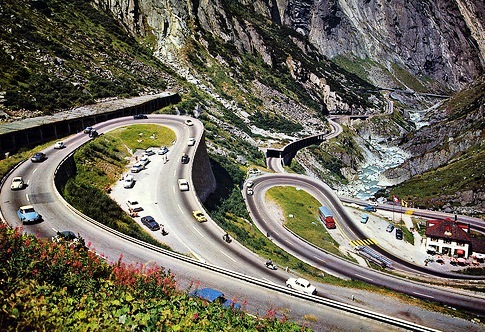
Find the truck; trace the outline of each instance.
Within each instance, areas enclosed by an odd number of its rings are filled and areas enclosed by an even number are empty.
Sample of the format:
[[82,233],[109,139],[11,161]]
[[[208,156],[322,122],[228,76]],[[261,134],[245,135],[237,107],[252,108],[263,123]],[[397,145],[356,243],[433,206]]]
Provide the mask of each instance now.
[[330,210],[325,206],[321,206],[320,208],[319,206],[319,216],[321,220],[325,225],[328,229],[332,229],[336,228],[335,221],[334,222],[333,216]]

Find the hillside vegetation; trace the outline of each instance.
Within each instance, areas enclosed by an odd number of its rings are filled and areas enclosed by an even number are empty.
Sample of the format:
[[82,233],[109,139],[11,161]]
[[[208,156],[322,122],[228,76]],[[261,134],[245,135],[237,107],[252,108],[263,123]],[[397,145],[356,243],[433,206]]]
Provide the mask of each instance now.
[[127,265],[120,259],[115,265],[109,265],[90,250],[79,250],[32,236],[22,234],[21,230],[8,228],[5,224],[0,224],[0,259],[2,263],[0,270],[0,326],[3,331],[63,331],[67,330],[86,331],[229,331],[308,331],[308,329],[275,317],[270,309],[265,317],[247,316],[243,311],[235,310],[188,297],[186,290],[177,289],[174,276],[158,266],[134,265]]

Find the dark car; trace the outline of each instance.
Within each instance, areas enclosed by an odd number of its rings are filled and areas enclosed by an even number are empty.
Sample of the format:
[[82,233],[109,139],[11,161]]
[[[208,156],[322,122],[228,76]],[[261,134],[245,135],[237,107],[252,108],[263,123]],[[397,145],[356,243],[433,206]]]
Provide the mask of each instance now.
[[89,137],[92,138],[94,138],[98,136],[99,135],[96,129],[93,128],[89,133]]
[[90,126],[88,127],[86,127],[83,132],[86,134],[89,134],[94,128]]
[[47,157],[44,153],[40,152],[36,153],[32,156],[31,161],[34,162],[40,162],[44,161]]
[[403,239],[403,233],[401,229],[400,228],[396,228],[396,232],[395,233],[396,239],[401,240]]
[[187,164],[189,161],[189,157],[188,155],[184,153],[181,158],[182,165],[183,164]]
[[160,229],[160,226],[155,220],[152,216],[146,216],[141,218],[141,222],[150,229],[150,230],[155,231]]
[[137,114],[133,116],[133,119],[147,119],[148,117],[144,114]]
[[376,212],[377,210],[374,206],[368,205],[364,207],[364,210],[370,212]]

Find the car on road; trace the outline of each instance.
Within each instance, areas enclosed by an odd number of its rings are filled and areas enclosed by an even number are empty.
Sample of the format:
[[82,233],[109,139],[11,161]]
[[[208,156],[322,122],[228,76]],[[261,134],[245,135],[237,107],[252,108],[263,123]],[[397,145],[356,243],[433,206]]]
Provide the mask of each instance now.
[[142,155],[139,159],[139,163],[140,163],[144,166],[146,166],[150,161],[150,160],[147,155]]
[[159,150],[158,153],[159,155],[163,155],[169,152],[169,150],[166,146],[162,146]]
[[62,149],[66,147],[64,143],[61,141],[59,141],[55,143],[54,148],[55,149]]
[[389,223],[386,229],[387,232],[391,233],[394,229],[394,225],[390,224]]
[[127,200],[127,204],[129,209],[130,210],[134,212],[138,212],[143,211],[143,206],[142,208],[138,201],[134,200]]
[[396,239],[401,240],[403,239],[403,233],[402,229],[398,228],[396,228],[396,230],[395,235]]
[[369,221],[369,216],[366,214],[362,214],[361,217],[361,223],[365,223],[363,224],[367,223],[368,219]]
[[368,212],[375,212],[377,211],[376,207],[371,205],[368,205],[364,207],[364,210]]
[[138,162],[136,163],[132,166],[130,171],[133,173],[137,173],[144,169],[145,168],[143,163]]
[[93,128],[89,133],[90,134],[88,134],[90,138],[96,138],[98,135],[99,137],[99,135],[96,129]]
[[184,123],[188,126],[193,126],[193,121],[190,119],[186,119]]
[[188,146],[194,146],[195,144],[195,138],[191,137],[190,137],[187,142]]
[[160,226],[155,220],[152,216],[145,216],[141,218],[141,220],[142,224],[149,228],[150,230],[155,231],[160,229]]
[[153,148],[147,148],[144,153],[144,155],[149,156],[155,155],[155,152]]
[[378,206],[378,202],[376,201],[370,201],[369,204],[370,206],[377,207]]
[[178,179],[178,186],[181,192],[182,191],[188,191],[189,189],[189,185],[187,180],[183,178],[179,178],[181,179]]
[[183,164],[187,164],[189,161],[189,156],[185,153],[184,153],[181,158],[181,163]]
[[31,157],[31,161],[34,162],[40,162],[44,161],[47,157],[45,153],[39,152],[37,153],[36,153]]
[[207,219],[205,215],[204,215],[202,211],[198,210],[195,210],[192,212],[195,219],[199,222],[203,222],[207,221]]
[[86,134],[89,134],[93,129],[94,131],[94,128],[90,126],[88,127],[86,127],[83,132]]
[[137,114],[133,116],[133,119],[146,119],[148,118],[147,115],[143,114]]
[[37,213],[32,205],[27,205],[25,206],[21,206],[17,212],[18,217],[19,217],[23,224],[32,223],[34,223],[42,220],[42,219],[41,215]]
[[22,177],[18,176],[13,178],[11,184],[11,190],[19,190],[24,188],[24,184],[25,185]]
[[301,278],[289,278],[286,282],[286,286],[293,289],[309,294],[313,294],[313,295],[317,294],[317,292],[316,287],[312,286],[308,280]]
[[197,289],[189,293],[189,297],[197,297],[212,303],[218,303],[227,308],[241,309],[241,304],[225,298],[223,293],[217,290],[210,288],[203,288],[201,289]]
[[251,180],[250,180],[246,182],[246,186],[247,188],[251,188],[254,184],[255,183]]
[[75,233],[71,231],[67,230],[63,231],[58,231],[56,235],[57,236],[52,237],[52,241],[58,243],[64,243],[68,246],[73,246],[79,249],[84,248],[86,248],[83,239],[75,235]]
[[123,182],[123,187],[128,189],[133,187],[135,183],[135,179],[134,179],[133,175],[129,174],[127,174],[124,179]]
[[254,193],[254,192],[253,188],[249,187],[251,188],[247,188],[247,194],[248,196],[252,196]]

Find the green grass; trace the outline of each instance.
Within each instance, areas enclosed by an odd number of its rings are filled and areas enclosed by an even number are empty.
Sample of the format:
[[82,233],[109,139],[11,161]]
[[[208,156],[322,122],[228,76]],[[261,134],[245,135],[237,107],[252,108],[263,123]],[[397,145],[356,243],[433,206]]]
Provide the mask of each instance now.
[[[165,126],[150,124],[139,124],[137,125],[132,125],[116,129],[104,135],[106,136],[119,139],[121,144],[125,146],[132,151],[136,151],[136,149],[146,149],[150,147],[159,147],[163,145],[168,146],[172,145],[176,138],[175,132]],[[120,146],[114,148],[120,150]]]
[[284,226],[308,241],[321,248],[332,253],[342,256],[342,254],[338,249],[338,243],[330,236],[325,227],[318,219],[318,209],[321,205],[319,201],[306,192],[291,186],[276,186],[267,191],[266,197],[274,202],[282,209],[284,217]]

